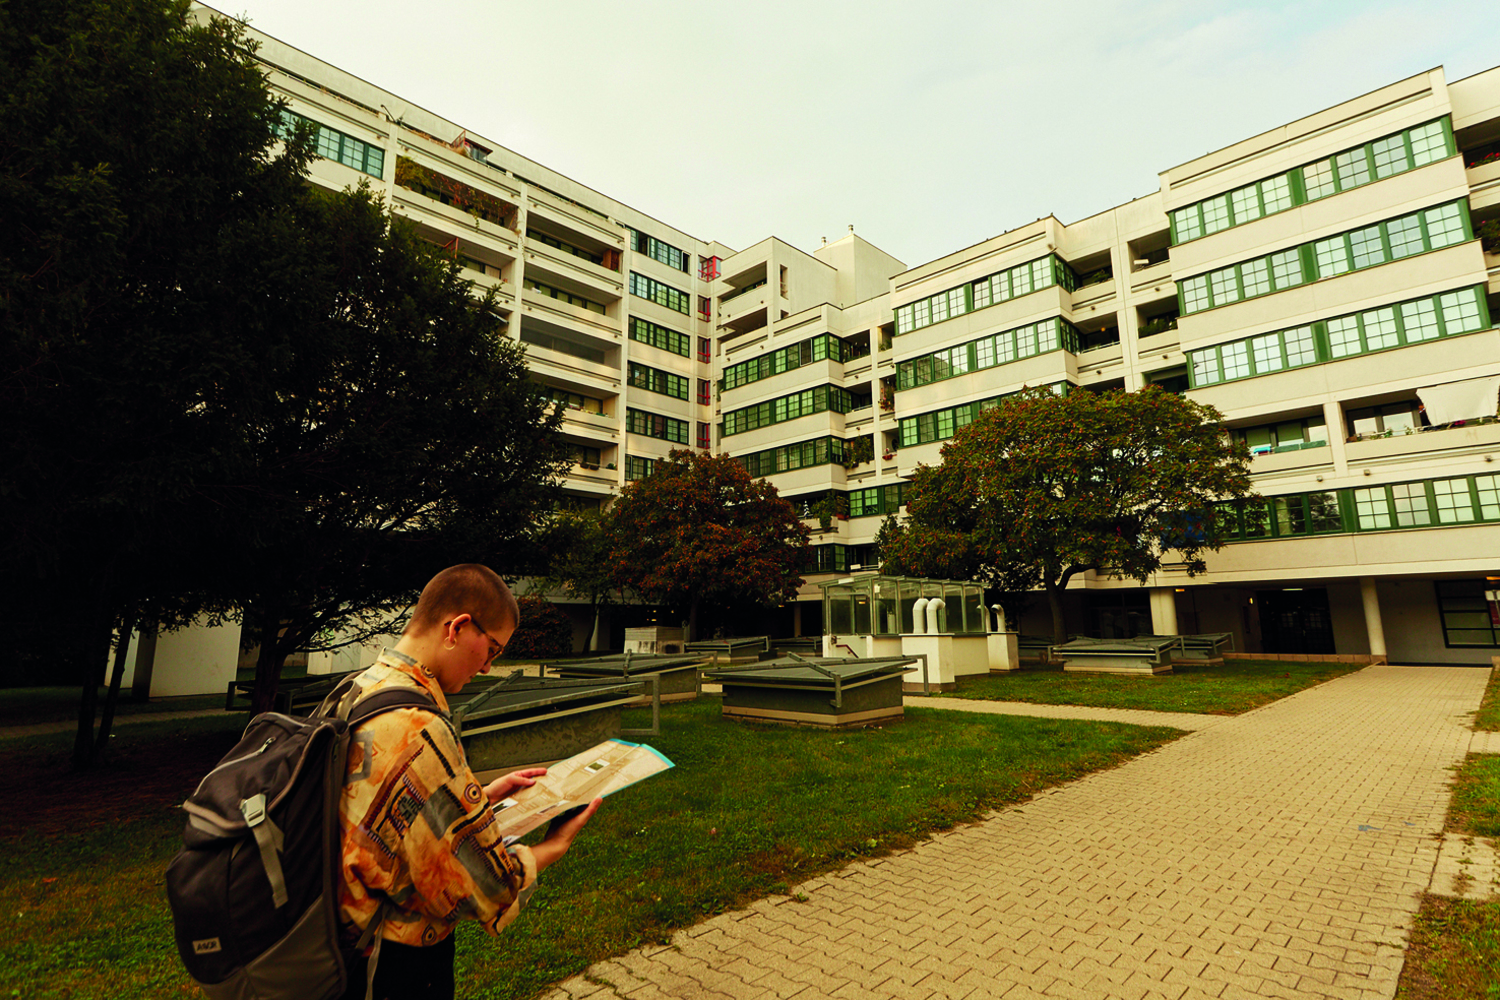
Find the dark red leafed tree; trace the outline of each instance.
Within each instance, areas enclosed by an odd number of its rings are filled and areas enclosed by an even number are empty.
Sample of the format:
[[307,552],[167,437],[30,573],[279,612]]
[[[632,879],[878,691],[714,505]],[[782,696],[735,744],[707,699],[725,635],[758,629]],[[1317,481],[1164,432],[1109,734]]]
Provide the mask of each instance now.
[[733,458],[679,450],[657,463],[649,477],[627,484],[607,515],[614,544],[610,559],[616,587],[634,592],[646,601],[686,612],[690,637],[695,637],[701,608],[708,605],[747,601],[769,606],[795,597],[807,555],[809,532],[792,507],[768,482],[756,480]]

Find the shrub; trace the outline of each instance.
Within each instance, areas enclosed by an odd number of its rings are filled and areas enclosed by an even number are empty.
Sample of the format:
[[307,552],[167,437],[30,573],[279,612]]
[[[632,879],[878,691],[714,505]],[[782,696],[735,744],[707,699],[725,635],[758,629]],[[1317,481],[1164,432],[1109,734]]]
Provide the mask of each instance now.
[[537,597],[524,597],[519,599],[520,623],[506,645],[504,654],[507,659],[545,659],[571,656],[573,650],[573,626],[570,618],[554,604]]

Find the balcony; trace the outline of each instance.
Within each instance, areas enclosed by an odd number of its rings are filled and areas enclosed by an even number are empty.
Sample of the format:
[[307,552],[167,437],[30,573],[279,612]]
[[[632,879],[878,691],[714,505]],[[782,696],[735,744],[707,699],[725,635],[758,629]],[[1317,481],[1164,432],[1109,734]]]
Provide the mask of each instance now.
[[1492,417],[1465,422],[1461,424],[1388,432],[1351,439],[1345,446],[1346,456],[1349,463],[1380,461],[1388,458],[1418,454],[1426,456],[1441,452],[1468,449],[1492,448],[1500,446],[1500,422]]
[[1470,207],[1472,212],[1477,212],[1500,204],[1500,157],[1467,168],[1466,175],[1470,190]]

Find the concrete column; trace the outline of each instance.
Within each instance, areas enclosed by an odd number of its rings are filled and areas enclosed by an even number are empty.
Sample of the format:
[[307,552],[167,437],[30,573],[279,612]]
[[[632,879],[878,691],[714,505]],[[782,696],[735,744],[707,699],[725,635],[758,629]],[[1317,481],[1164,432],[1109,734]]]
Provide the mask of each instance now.
[[1345,446],[1346,426],[1341,404],[1337,400],[1324,403],[1324,415],[1332,462],[1334,467],[1333,471],[1336,476],[1342,476],[1348,473],[1348,465]]
[[1385,657],[1387,652],[1379,606],[1375,577],[1361,577],[1360,585],[1371,656]]
[[1178,635],[1178,628],[1174,588],[1165,587],[1163,588],[1152,588],[1150,592],[1150,602],[1153,632],[1158,635]]

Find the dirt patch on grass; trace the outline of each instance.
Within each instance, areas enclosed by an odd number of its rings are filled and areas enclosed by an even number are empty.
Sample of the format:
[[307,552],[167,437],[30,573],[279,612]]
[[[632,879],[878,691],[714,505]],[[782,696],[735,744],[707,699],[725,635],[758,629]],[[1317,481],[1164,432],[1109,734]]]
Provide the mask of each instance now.
[[1446,899],[1426,894],[1417,917],[1397,990],[1397,1000],[1451,1000],[1455,998],[1481,998],[1500,996],[1500,904]]
[[226,726],[216,718],[217,726],[150,727],[152,732],[141,732],[133,725],[112,740],[107,759],[96,769],[75,772],[71,763],[71,744],[58,739],[30,742],[12,741],[0,746],[0,800],[12,804],[0,816],[0,839],[14,838],[27,831],[48,838],[110,824],[127,822],[166,808],[177,808],[204,775],[238,741],[242,721]]

